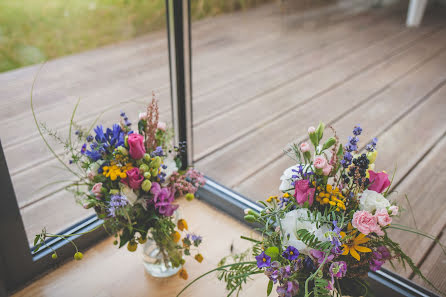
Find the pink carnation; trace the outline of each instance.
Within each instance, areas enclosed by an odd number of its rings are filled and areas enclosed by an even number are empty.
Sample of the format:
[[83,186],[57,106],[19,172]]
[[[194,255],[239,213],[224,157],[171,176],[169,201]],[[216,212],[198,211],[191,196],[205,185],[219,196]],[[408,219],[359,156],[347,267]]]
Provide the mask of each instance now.
[[301,142],[300,149],[303,153],[304,153],[310,150],[310,146],[307,142],[303,142],[302,144]]
[[98,198],[102,196],[101,190],[102,188],[102,183],[97,183],[92,187],[91,192]]
[[310,206],[314,203],[313,202],[315,190],[314,188],[310,188],[308,180],[299,180],[295,182],[295,195],[296,201],[300,204],[302,204],[308,201]]
[[321,169],[325,168],[327,164],[327,160],[322,156],[319,156],[315,157],[315,158],[313,163],[315,168],[317,169]]
[[389,215],[386,209],[380,209],[375,212],[375,216],[377,219],[378,224],[381,226],[385,226],[389,225],[392,221],[392,219]]
[[333,168],[333,166],[328,164],[327,162],[327,164],[323,169],[323,174],[326,176],[328,176]]
[[398,215],[399,210],[398,206],[394,205],[393,205],[389,207],[390,212],[391,210],[391,215],[394,216]]
[[377,223],[377,218],[367,211],[356,211],[353,216],[352,223],[353,227],[357,229],[362,233],[366,235],[367,235],[373,232],[377,233],[379,235],[383,233]]

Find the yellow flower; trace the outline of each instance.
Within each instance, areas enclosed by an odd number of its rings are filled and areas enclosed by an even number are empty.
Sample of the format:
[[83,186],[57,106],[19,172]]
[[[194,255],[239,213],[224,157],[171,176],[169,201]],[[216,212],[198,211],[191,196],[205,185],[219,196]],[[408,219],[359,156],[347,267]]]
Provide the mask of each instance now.
[[177,225],[178,229],[182,231],[184,230],[188,230],[188,227],[187,223],[184,219],[180,219],[179,221],[178,219]]
[[[359,245],[362,244],[367,243],[370,239],[364,236],[366,236],[367,235],[360,233],[358,236],[354,237],[356,235],[357,231],[358,230],[352,230],[353,228],[350,222],[347,229],[351,234],[349,235],[353,237],[353,238],[346,243],[342,244],[343,251],[342,255],[347,255],[350,253],[352,257],[356,259],[358,261],[360,261],[360,255],[357,253],[359,252],[365,253],[373,251],[371,249],[367,247],[361,246]],[[342,238],[346,238],[346,233],[342,231],[341,230],[340,234]]]
[[274,200],[276,200],[276,202],[279,202],[278,196],[270,196],[270,197],[266,199],[266,202],[270,203]]
[[196,256],[195,254],[195,258],[200,264],[202,262],[204,258],[203,257],[201,254],[197,254]]
[[180,233],[177,231],[176,231],[172,234],[173,240],[176,244],[177,243],[180,241],[181,237]]

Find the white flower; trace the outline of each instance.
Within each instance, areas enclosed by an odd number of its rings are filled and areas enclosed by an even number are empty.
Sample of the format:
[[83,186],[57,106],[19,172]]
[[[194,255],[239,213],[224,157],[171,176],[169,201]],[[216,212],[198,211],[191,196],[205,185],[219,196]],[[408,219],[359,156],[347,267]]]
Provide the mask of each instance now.
[[390,206],[390,202],[382,195],[381,194],[374,191],[369,190],[365,190],[362,194],[360,198],[360,202],[359,209],[361,210],[365,210],[371,213],[373,213],[373,211],[381,209],[385,209]]
[[[308,209],[304,208],[300,208],[295,210],[291,211],[286,214],[284,219],[281,220],[282,231],[284,232],[285,236],[283,244],[285,249],[288,246],[292,246],[298,249],[300,253],[308,255],[311,249],[303,242],[297,239],[296,235],[296,231],[301,229],[305,229],[312,233],[321,241],[329,241],[329,238],[324,237],[326,232],[330,231],[330,228],[326,225],[321,225],[320,228],[317,228],[315,223],[309,221],[308,213]],[[287,238],[288,234],[290,235],[288,240]]]
[[178,168],[176,164],[175,160],[174,160],[170,158],[167,158],[163,160],[163,164],[167,167],[162,171],[166,174],[165,179],[166,183],[168,182],[169,178],[174,172],[178,171]]
[[[294,178],[292,177],[298,175],[297,171],[299,170],[300,164],[297,164],[297,165],[289,167],[284,171],[282,176],[280,177],[281,183],[278,189],[282,192],[287,192],[291,195],[294,195],[295,192],[294,187],[292,184],[294,181],[298,179],[299,178]],[[307,169],[309,165],[306,165],[303,170],[305,172]]]
[[100,167],[104,162],[103,160],[100,160],[96,162],[90,164],[89,168],[87,170],[87,176],[91,179],[92,179],[98,174],[98,170]]
[[127,196],[126,197],[130,204],[130,205],[134,206],[132,205],[137,201],[138,197],[131,188],[124,184],[120,183],[121,193],[121,195]]

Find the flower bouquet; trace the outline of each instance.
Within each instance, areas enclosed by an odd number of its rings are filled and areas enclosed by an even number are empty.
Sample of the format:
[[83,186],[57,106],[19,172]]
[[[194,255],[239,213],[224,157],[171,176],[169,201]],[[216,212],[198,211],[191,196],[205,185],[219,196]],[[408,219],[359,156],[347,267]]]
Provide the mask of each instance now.
[[[389,236],[388,229],[393,228],[421,234],[420,232],[398,224],[392,224],[393,218],[399,214],[399,207],[388,199],[390,182],[387,172],[374,172],[374,163],[377,156],[377,138],[373,139],[366,147],[364,152],[358,152],[358,141],[362,130],[359,126],[355,127],[345,146],[341,145],[333,129],[334,135],[323,142],[324,126],[323,122],[316,128],[310,127],[308,131],[311,143],[292,144],[288,152],[298,164],[285,170],[281,178],[280,196],[271,196],[265,201],[258,201],[264,208],[259,212],[249,209],[245,210],[245,220],[256,225],[260,234],[259,238],[242,238],[253,242],[253,247],[244,253],[223,258],[218,267],[210,272],[217,271],[219,279],[225,281],[229,296],[240,291],[252,274],[264,274],[268,281],[266,294],[270,295],[275,286],[278,296],[365,296],[368,289],[365,279],[369,271],[378,271],[386,261],[399,261],[411,267],[415,273],[427,281],[412,261]],[[232,263],[226,263],[232,257]],[[186,288],[202,276],[189,284]]]
[[[99,218],[104,220],[103,226],[105,230],[116,237],[114,244],[120,247],[127,245],[127,250],[134,252],[139,244],[145,244],[144,255],[146,270],[154,276],[168,276],[178,272],[185,261],[182,255],[190,255],[193,248],[197,262],[204,259],[197,249],[202,240],[200,236],[187,233],[188,227],[186,221],[178,215],[175,199],[183,195],[190,201],[199,187],[204,185],[205,179],[201,174],[192,168],[180,172],[181,164],[180,155],[184,149],[184,142],[177,147],[172,145],[172,132],[159,118],[157,102],[154,98],[145,113],[140,113],[137,129],[132,129],[132,125],[126,114],[122,111],[120,122],[105,130],[101,124],[94,128],[94,136],[87,130],[73,123],[75,108],[70,123],[68,140],[64,140],[44,125],[38,123],[33,109],[34,118],[41,136],[53,154],[75,178],[66,188],[75,195],[80,204],[87,209],[93,208]],[[48,237],[59,237],[69,240],[70,235],[50,234],[44,228],[41,234],[36,235],[34,243],[36,253]],[[64,145],[67,162],[53,150],[44,136],[45,132]],[[80,260],[83,256],[76,247],[75,259]],[[188,274],[183,268],[179,275],[186,279]],[[71,130],[75,130],[75,137],[72,141]],[[57,254],[54,250],[53,258],[57,258]]]

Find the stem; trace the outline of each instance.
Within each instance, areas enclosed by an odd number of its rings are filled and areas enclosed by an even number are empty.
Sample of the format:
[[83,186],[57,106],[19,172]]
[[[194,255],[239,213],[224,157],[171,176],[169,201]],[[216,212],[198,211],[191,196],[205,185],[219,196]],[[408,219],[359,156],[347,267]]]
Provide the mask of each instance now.
[[326,252],[326,255],[323,261],[315,272],[306,279],[305,284],[305,297],[311,296],[310,295],[308,292],[308,284],[310,280],[314,279],[314,278],[316,275],[321,269],[325,263],[328,258],[329,254],[329,252]]
[[72,132],[73,120],[77,109],[80,102],[80,98],[79,98],[76,104],[74,109],[73,110],[70,120],[69,131],[69,136],[68,143],[71,150],[72,147]]
[[256,243],[260,243],[262,242],[248,237],[242,236],[240,236],[240,238],[246,240]]
[[30,98],[30,102],[32,114],[38,131],[42,139],[50,151],[59,162],[70,172],[74,175],[79,178],[81,178],[79,175],[66,165],[64,161],[59,157],[49,144],[45,138],[38,122],[37,119],[34,108],[33,101],[33,92],[36,80],[37,80],[37,76],[41,69],[43,68],[44,64],[42,64],[42,65],[39,69],[33,81],[31,91]]
[[218,267],[203,274],[193,280],[179,292],[176,296],[177,297],[181,295],[185,290],[197,281],[207,275],[211,273],[217,271],[225,269],[223,268],[231,267],[237,265],[254,264],[257,262],[251,261],[247,262],[244,262],[228,264],[223,266]]

